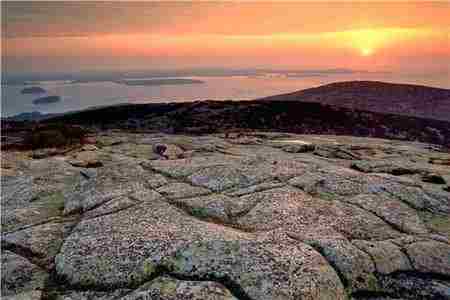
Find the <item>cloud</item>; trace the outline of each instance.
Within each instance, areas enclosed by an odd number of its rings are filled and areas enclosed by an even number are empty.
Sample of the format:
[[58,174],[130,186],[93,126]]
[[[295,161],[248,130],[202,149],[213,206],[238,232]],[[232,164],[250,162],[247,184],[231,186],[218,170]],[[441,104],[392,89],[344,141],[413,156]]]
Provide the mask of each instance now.
[[327,2],[265,3],[193,2],[84,2],[80,1],[66,2],[44,2],[34,1],[24,2],[2,1],[2,24],[3,36],[10,38],[19,37],[58,37],[101,35],[106,34],[194,34],[251,35],[268,35],[278,33],[314,33],[385,27],[448,27],[448,16],[450,12],[450,3],[413,3]]

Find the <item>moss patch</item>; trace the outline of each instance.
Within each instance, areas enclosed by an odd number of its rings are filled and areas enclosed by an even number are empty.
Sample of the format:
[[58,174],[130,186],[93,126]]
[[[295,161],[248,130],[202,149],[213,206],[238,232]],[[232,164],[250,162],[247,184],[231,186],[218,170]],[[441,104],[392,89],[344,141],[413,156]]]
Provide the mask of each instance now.
[[428,212],[421,212],[420,215],[425,224],[431,231],[439,233],[444,235],[449,238],[450,238],[450,217],[445,215],[435,215]]
[[334,194],[329,192],[321,191],[319,191],[315,196],[324,200],[326,200],[331,201],[336,199],[338,197]]
[[64,209],[64,196],[62,192],[58,191],[59,192],[54,192],[46,195],[40,198],[37,202],[39,206],[48,208],[48,210],[49,214],[53,216],[60,215]]
[[154,264],[149,261],[144,261],[143,266],[143,272],[145,277],[150,276],[155,272],[156,268]]
[[208,210],[205,208],[201,207],[191,208],[191,214],[196,217],[201,218],[207,218],[208,216]]

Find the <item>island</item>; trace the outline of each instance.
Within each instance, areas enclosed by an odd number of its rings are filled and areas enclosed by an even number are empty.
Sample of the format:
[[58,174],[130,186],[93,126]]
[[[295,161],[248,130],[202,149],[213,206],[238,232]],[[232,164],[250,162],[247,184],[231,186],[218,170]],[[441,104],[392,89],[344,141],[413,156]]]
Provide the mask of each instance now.
[[41,97],[33,100],[33,104],[46,104],[55,103],[61,101],[61,97],[59,96],[44,96],[46,97]]
[[40,87],[34,86],[30,87],[26,87],[20,92],[23,94],[41,94],[46,93],[46,90]]
[[165,79],[153,79],[131,80],[127,79],[119,80],[114,81],[115,83],[128,85],[133,86],[149,86],[170,85],[175,85],[196,84],[201,84],[205,82],[198,80],[182,78],[177,78],[169,79],[163,78]]

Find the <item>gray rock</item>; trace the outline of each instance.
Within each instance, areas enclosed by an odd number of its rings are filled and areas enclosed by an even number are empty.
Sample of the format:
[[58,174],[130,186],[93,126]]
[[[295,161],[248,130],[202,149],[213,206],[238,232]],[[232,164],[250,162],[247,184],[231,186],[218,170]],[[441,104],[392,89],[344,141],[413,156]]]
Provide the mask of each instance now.
[[345,281],[345,284],[351,287],[352,292],[359,291],[369,291],[376,292],[379,288],[378,281],[374,274],[375,268],[372,260],[368,254],[360,250],[349,242],[343,239],[337,240],[319,239],[304,241],[306,242],[318,250],[337,271]]
[[199,300],[238,300],[228,289],[218,282],[210,281],[199,281],[179,280],[168,277],[159,277],[141,286],[131,293],[120,299],[123,300],[153,299],[158,300],[182,300],[186,299]]
[[231,217],[229,212],[231,211],[234,204],[233,199],[220,194],[214,194],[208,196],[188,198],[179,199],[175,201],[176,204],[182,207],[192,215],[198,218],[203,219],[210,219],[218,221],[222,223],[231,223]]
[[427,273],[433,273],[440,274],[446,276],[450,275],[450,244],[434,241],[420,241],[405,246],[405,250],[413,265],[414,269],[420,272]]
[[375,214],[387,222],[403,232],[414,234],[423,234],[428,232],[416,211],[401,201],[391,199],[381,195],[361,194],[347,199],[348,202],[356,205]]
[[234,187],[245,187],[256,183],[242,173],[239,168],[226,166],[215,166],[201,169],[192,174],[188,179],[195,185],[203,186],[214,191],[222,191]]
[[[2,250],[1,259],[2,262],[1,267],[1,296],[11,296],[30,292],[44,288],[44,284],[48,277],[48,274],[35,265],[30,262],[25,258],[7,250]],[[31,296],[33,295],[27,294]]]
[[252,299],[344,299],[345,297],[342,285],[337,275],[324,259],[313,249],[303,244],[296,245],[280,243],[232,241],[210,241],[192,243],[178,250],[174,256],[165,260],[167,267],[175,274],[183,276],[194,276],[198,278],[207,278],[226,279],[238,285],[242,291]]
[[95,168],[103,166],[103,162],[101,160],[97,151],[83,151],[76,154],[73,159],[69,161],[71,165],[76,166],[74,167],[91,168]]
[[2,236],[1,240],[4,246],[11,248],[25,249],[34,255],[35,259],[41,262],[41,265],[45,265],[50,269],[55,256],[58,252],[63,240],[74,224],[72,223],[66,223],[53,222],[35,226],[8,234]]
[[185,198],[204,195],[212,192],[208,191],[210,190],[200,187],[193,186],[185,183],[171,183],[157,189],[156,191],[160,193],[162,195],[170,199]]
[[276,181],[268,181],[270,182],[265,182],[255,185],[244,188],[240,188],[232,189],[224,192],[229,196],[242,196],[244,195],[262,191],[266,190],[280,187],[284,185],[283,183]]
[[402,252],[400,248],[394,244],[387,241],[373,242],[356,240],[351,243],[363,251],[368,254],[373,261],[376,269],[378,273],[383,274],[388,274],[396,272],[411,271],[412,267],[406,255]]
[[218,225],[201,221],[160,200],[153,200],[119,212],[81,221],[65,241],[56,259],[56,269],[59,275],[66,277],[69,283],[86,287],[99,286],[105,287],[134,285],[141,283],[146,279],[154,274],[161,259],[170,255],[180,247],[195,240],[237,240],[249,238],[248,234]]

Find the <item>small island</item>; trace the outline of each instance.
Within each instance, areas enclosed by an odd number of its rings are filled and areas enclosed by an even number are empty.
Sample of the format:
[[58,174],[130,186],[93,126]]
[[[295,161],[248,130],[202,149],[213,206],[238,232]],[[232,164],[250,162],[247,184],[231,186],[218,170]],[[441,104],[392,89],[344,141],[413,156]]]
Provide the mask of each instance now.
[[30,87],[26,87],[20,92],[23,94],[41,94],[46,93],[46,90],[40,87],[34,86]]
[[126,79],[114,81],[116,83],[120,84],[124,84],[132,86],[149,86],[170,85],[176,85],[195,84],[199,84],[204,83],[203,81],[199,80],[180,78],[168,79],[164,78],[166,79],[154,79],[130,80]]
[[41,97],[34,100],[33,99],[33,104],[46,104],[55,103],[61,101],[61,97],[59,96],[44,96],[46,97]]

